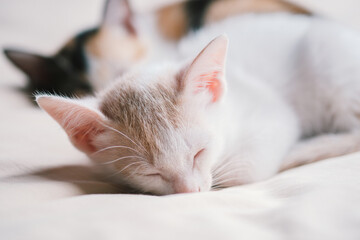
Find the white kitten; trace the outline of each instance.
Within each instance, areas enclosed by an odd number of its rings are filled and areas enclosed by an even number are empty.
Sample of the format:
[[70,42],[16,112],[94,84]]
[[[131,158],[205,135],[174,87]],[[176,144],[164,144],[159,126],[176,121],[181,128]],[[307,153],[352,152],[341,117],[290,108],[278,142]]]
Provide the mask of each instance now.
[[[329,157],[358,150],[358,133],[337,134],[330,150],[321,146],[324,138],[320,137],[311,142],[304,142],[286,158],[288,153],[300,138],[330,132],[353,131],[359,128],[358,110],[359,92],[357,80],[360,73],[357,67],[360,60],[360,49],[355,48],[360,39],[358,35],[332,23],[314,18],[298,17],[287,15],[269,15],[260,17],[250,16],[230,19],[208,28],[184,41],[183,46],[189,53],[181,52],[187,57],[206,40],[221,31],[227,32],[232,42],[226,65],[227,37],[221,36],[212,41],[190,63],[165,67],[158,73],[154,69],[127,74],[93,100],[94,106],[89,106],[90,100],[74,100],[42,95],[37,97],[38,103],[64,128],[73,144],[106,170],[115,182],[127,185],[141,192],[160,194],[206,191],[213,187],[233,186],[265,179],[287,167],[322,159],[325,153]],[[313,159],[309,158],[309,152],[314,152],[314,145],[317,149]],[[346,140],[339,149],[336,143]],[[326,135],[325,142],[329,140]]]

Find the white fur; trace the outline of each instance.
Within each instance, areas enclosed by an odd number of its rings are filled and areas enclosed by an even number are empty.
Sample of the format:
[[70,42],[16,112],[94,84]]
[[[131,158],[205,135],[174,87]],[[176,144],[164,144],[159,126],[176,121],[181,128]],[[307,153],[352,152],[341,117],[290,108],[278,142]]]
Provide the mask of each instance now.
[[[223,117],[219,132],[219,136],[228,140],[228,148],[223,150],[225,154],[240,148],[239,143],[247,142],[250,137],[259,136],[250,145],[244,148],[246,153],[243,159],[235,157],[234,161],[249,161],[251,166],[255,168],[253,175],[247,181],[257,180],[265,178],[276,172],[286,153],[299,137],[308,137],[329,132],[352,131],[359,128],[360,58],[360,35],[356,32],[331,21],[314,17],[285,14],[269,14],[265,15],[248,15],[231,18],[208,27],[184,39],[180,45],[180,56],[191,56],[210,40],[214,37],[225,32],[230,39],[229,52],[227,62],[227,80],[229,91],[227,98],[227,106],[222,113],[214,113]],[[327,157],[346,152],[344,144],[336,144],[351,138],[340,136],[337,141],[331,140],[332,144],[327,149]],[[303,161],[303,156],[297,155],[292,158],[292,162]],[[347,152],[351,152],[358,148],[351,146]],[[356,133],[352,139],[358,139]],[[360,145],[360,141],[351,145]],[[318,158],[314,152],[314,160]]]
[[[230,18],[219,23],[206,27],[199,32],[188,37],[181,42],[178,49],[166,50],[154,47],[153,51],[173,57],[177,57],[181,60],[194,57],[215,36],[226,33],[230,40],[225,74],[227,90],[220,101],[210,103],[209,94],[186,94],[181,102],[182,124],[179,128],[164,128],[163,134],[165,141],[159,140],[163,147],[163,152],[155,158],[155,169],[170,179],[177,179],[182,185],[181,189],[204,190],[209,189],[209,177],[212,170],[214,186],[232,186],[266,179],[288,166],[320,160],[321,156],[334,156],[357,150],[357,143],[352,142],[358,140],[360,91],[360,35],[344,27],[330,21],[314,17],[285,14],[265,14],[263,15],[248,15]],[[132,84],[144,89],[159,81],[171,81],[175,79],[173,72],[166,69],[161,76],[147,72],[127,75],[99,96],[106,96],[106,92],[115,87],[122,91],[121,84]],[[132,181],[142,190],[162,194],[177,192],[174,183],[148,178],[133,177]],[[211,53],[209,58],[199,58],[194,74],[201,73],[210,65],[205,61],[212,61],[211,57],[220,55]],[[318,140],[306,142],[296,146],[301,138],[330,133],[349,132],[341,135],[326,135]],[[190,162],[201,148],[207,149],[198,159],[199,165],[193,174]],[[227,51],[220,45],[207,49],[211,51]],[[330,144],[330,149],[318,148],[322,144]],[[336,144],[346,139],[346,144]],[[292,155],[287,154],[293,149]]]
[[[358,119],[354,117],[354,112],[348,111],[349,105],[356,106],[359,84],[357,83],[360,76],[360,35],[356,32],[348,29],[333,22],[313,17],[284,14],[270,14],[262,16],[251,15],[232,18],[207,28],[197,34],[186,39],[182,42],[181,49],[183,55],[190,55],[215,36],[224,32],[229,36],[230,42],[228,58],[228,73],[237,75],[236,71],[243,71],[257,78],[262,82],[269,85],[289,103],[298,114],[302,128],[302,134],[311,135],[315,133],[324,132],[326,127],[333,131],[348,130],[359,124]],[[335,115],[336,121],[335,125],[330,127],[326,121],[331,115]],[[329,109],[321,107],[325,104],[329,104],[333,107]]]

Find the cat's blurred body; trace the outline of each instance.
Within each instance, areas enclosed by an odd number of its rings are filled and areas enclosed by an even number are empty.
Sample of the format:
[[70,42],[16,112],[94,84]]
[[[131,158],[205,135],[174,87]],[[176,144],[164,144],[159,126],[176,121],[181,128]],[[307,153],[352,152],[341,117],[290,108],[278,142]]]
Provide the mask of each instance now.
[[280,0],[207,0],[182,2],[164,7],[153,13],[133,14],[128,2],[124,0],[108,0],[106,4],[103,18],[100,25],[80,33],[71,39],[53,56],[44,56],[13,49],[5,49],[6,57],[28,76],[27,94],[42,91],[70,96],[81,96],[93,93],[102,89],[118,75],[128,71],[132,68],[157,59],[166,59],[168,49],[173,49],[177,41],[190,32],[199,29],[203,26],[220,20],[233,15],[253,12],[258,13],[285,11],[304,14],[310,13],[302,8]]

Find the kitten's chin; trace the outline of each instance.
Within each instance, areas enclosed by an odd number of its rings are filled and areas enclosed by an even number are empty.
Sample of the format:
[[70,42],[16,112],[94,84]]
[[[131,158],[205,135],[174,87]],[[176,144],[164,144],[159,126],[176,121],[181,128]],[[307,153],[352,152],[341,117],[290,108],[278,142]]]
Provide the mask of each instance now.
[[149,192],[145,192],[145,194],[155,195],[160,196],[176,194],[181,194],[196,193],[210,191],[211,187],[206,185],[207,186],[200,186],[196,185],[196,186],[189,188],[180,189],[176,189],[172,188],[173,189],[168,189],[154,190]]
[[144,192],[142,193],[149,195],[161,196],[170,195],[174,194],[174,191],[170,190],[151,190],[153,191]]
[[202,192],[206,192],[211,191],[211,184],[212,183],[208,184],[200,191]]

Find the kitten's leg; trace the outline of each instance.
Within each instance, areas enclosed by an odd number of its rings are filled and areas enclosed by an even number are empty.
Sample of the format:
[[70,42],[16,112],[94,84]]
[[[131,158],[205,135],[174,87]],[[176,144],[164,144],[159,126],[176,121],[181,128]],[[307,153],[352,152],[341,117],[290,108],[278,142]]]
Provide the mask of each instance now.
[[283,171],[288,169],[318,161],[351,153],[358,151],[360,151],[360,131],[354,131],[354,132],[335,134],[330,134],[322,135],[300,142],[293,147],[285,158],[280,170]]

